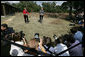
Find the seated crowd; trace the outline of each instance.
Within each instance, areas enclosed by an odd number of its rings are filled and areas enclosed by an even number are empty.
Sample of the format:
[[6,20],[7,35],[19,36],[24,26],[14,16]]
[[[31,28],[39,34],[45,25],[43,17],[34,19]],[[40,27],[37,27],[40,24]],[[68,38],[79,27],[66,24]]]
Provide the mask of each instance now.
[[[50,37],[44,36],[41,38],[39,38],[39,34],[37,33],[35,34],[33,39],[31,39],[28,41],[27,42],[24,36],[22,38],[19,32],[14,32],[14,30],[12,29],[8,29],[10,28],[6,25],[8,24],[2,24],[1,27],[1,36],[2,34],[1,38],[4,38],[11,41],[12,42],[16,43],[21,45],[32,49],[35,50],[42,52],[46,54],[48,54],[54,56],[55,56],[59,53],[75,45],[79,43],[82,43],[77,46],[57,56],[83,56],[84,51],[83,53],[84,47],[83,40],[84,36],[83,38],[84,34],[84,28],[80,27],[82,26],[78,27],[73,27],[72,30],[71,28],[69,33],[65,35],[62,35],[59,37],[52,38],[54,39],[53,43]],[[22,48],[12,44],[8,45],[10,43],[5,42],[2,40],[1,39],[1,44],[2,46],[1,51],[2,49],[1,53],[3,53],[5,54],[1,54],[3,55],[2,56],[6,55],[4,50],[5,50],[6,47],[10,48],[9,49],[7,53],[10,55],[8,56],[36,56],[36,52],[31,52],[31,51],[26,49],[22,49]],[[37,54],[37,56],[45,56],[47,55],[43,55],[41,52],[41,54]],[[11,38],[10,40],[11,37],[8,37],[9,35],[7,34],[11,34],[12,37],[12,40]]]

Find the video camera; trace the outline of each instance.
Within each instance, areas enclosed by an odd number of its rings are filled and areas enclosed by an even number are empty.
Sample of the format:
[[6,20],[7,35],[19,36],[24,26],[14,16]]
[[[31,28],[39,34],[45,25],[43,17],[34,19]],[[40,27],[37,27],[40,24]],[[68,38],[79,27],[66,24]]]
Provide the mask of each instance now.
[[20,37],[21,39],[24,38],[25,34],[24,35],[23,31],[18,32],[20,33]]
[[35,33],[34,38],[39,39],[39,33]]
[[58,38],[54,33],[53,37],[56,41]]
[[40,42],[39,33],[35,33],[34,36],[35,39]]

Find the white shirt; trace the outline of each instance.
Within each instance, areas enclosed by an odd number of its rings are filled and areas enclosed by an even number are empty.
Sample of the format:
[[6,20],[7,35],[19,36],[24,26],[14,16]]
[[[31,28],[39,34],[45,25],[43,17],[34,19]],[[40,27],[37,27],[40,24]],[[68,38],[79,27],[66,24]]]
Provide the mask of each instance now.
[[[67,46],[61,43],[59,45],[58,43],[56,47],[54,47],[55,51],[56,55],[57,54],[67,49]],[[64,53],[58,56],[70,56],[69,52],[68,51]]]
[[82,42],[83,34],[81,31],[77,31],[74,35],[75,40],[79,40],[77,41]]
[[[10,55],[13,56],[23,56],[24,52],[20,47],[16,46],[11,44]],[[16,41],[18,42],[14,42],[21,45],[23,45],[23,41]]]

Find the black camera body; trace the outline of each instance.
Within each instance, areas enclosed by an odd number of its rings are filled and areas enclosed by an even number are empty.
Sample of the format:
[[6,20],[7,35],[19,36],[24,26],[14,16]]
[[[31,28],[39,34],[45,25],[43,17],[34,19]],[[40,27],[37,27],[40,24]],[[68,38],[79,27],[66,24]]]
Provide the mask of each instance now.
[[39,33],[35,33],[34,38],[39,39]]
[[18,32],[20,33],[20,38],[23,39],[25,35],[23,32],[23,31]]
[[35,33],[34,37],[36,40],[40,42],[39,33]]
[[54,33],[53,37],[56,41],[58,39],[56,35]]

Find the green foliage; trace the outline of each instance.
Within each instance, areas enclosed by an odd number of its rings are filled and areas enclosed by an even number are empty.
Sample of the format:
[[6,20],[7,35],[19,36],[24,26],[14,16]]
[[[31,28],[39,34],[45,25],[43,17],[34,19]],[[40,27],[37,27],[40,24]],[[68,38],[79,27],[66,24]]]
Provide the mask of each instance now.
[[82,8],[84,8],[84,1],[73,1],[72,4],[73,8],[77,10],[77,9]]
[[50,3],[52,2],[43,2],[42,5],[46,13],[47,12],[54,12],[52,13],[56,12],[56,3],[54,2]]
[[40,10],[40,6],[35,3],[37,2],[29,1],[20,1],[20,3],[15,4],[11,4],[14,6],[18,8],[20,8],[20,9],[22,12],[24,8],[27,8],[28,12],[35,11],[33,12],[38,12]]
[[[72,13],[76,12],[74,13],[78,12],[76,13],[84,11],[84,1],[66,1],[68,2],[64,2],[62,5],[62,9],[63,7],[65,11],[66,10],[69,8],[69,18],[72,19]],[[76,10],[73,10],[74,9]]]
[[[80,9],[82,12],[84,8],[84,1],[66,1],[68,2],[65,2],[61,5],[63,9],[63,10],[67,10],[70,6],[74,9],[75,9],[75,12],[76,11]],[[73,12],[74,12],[74,10],[72,10]],[[71,2],[71,4],[69,3]]]
[[[70,12],[72,12],[73,14],[74,10],[73,9],[78,10],[78,9],[83,8],[84,8],[84,2],[82,1],[66,1],[68,2],[64,2],[61,6],[56,5],[56,3],[54,2],[44,2],[42,3],[42,7],[43,7],[45,12],[56,13],[65,13],[66,11],[68,14],[71,6],[72,8],[72,9]],[[20,3],[14,4],[15,3],[11,4],[15,7],[20,8],[20,9],[22,12],[25,7],[26,7],[29,12],[32,10],[34,12],[39,12],[41,7],[41,6],[36,4],[36,2],[32,1],[20,1]],[[71,3],[70,4],[70,2],[71,2]],[[69,8],[69,9],[68,10],[68,8]]]
[[67,5],[66,1],[62,6],[55,5],[57,4],[54,2],[43,2],[42,5],[46,13],[47,12],[56,13],[60,13],[65,12],[63,13],[68,12],[69,12],[67,8],[69,8],[65,5]]

